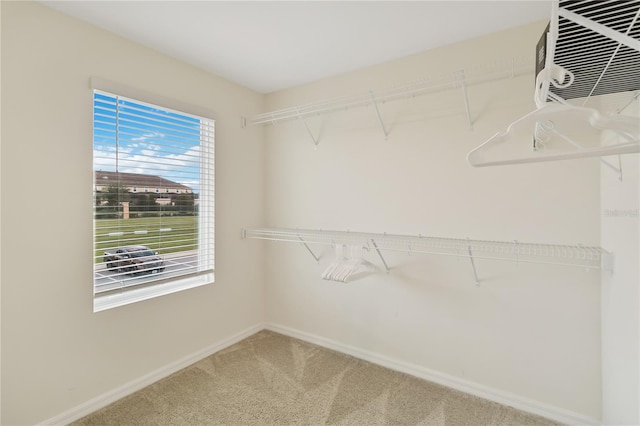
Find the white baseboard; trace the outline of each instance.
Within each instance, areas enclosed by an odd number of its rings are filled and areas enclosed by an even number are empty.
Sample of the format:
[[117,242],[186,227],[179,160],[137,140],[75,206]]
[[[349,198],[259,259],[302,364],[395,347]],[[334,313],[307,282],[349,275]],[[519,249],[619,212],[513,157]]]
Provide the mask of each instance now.
[[255,325],[239,333],[134,380],[40,423],[40,425],[65,425],[77,420],[180,370],[236,343],[264,329],[269,330],[359,358],[387,368],[430,381],[473,395],[566,424],[575,425],[601,425],[599,420],[496,389],[436,371],[417,365],[408,363],[369,351],[347,345],[330,339],[276,324],[270,323]]
[[534,414],[562,423],[572,425],[601,425],[599,420],[533,400],[466,380],[417,365],[390,358],[383,355],[347,345],[330,339],[276,324],[268,323],[265,328],[272,331],[311,343],[352,356],[397,371],[446,386],[463,392]]
[[129,382],[62,413],[39,424],[41,425],[66,425],[139,390],[184,368],[234,344],[264,329],[264,324],[258,324],[208,347],[180,359],[135,380]]

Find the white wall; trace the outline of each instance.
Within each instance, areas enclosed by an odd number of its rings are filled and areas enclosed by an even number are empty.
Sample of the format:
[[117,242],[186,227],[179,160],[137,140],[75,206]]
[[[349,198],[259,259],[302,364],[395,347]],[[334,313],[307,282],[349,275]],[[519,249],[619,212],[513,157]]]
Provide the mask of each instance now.
[[[382,114],[391,133],[385,141],[373,108],[356,108],[309,120],[309,126],[321,136],[317,151],[301,121],[282,123],[266,128],[266,225],[272,226],[380,232],[546,243],[600,245],[599,166],[595,159],[475,169],[466,164],[465,154],[533,108],[533,74],[468,88],[475,130],[468,130],[460,90],[383,104]],[[330,250],[324,250],[319,267],[301,245],[267,244],[267,321],[273,326],[386,359],[481,389],[584,423],[601,418],[600,333],[600,273],[579,268],[475,261],[482,284],[476,288],[469,260],[423,255],[387,254],[392,271],[345,285],[321,280],[321,273],[333,258]],[[430,75],[521,55],[532,55],[546,23],[540,23],[460,43],[266,96],[268,111],[340,96],[387,88]],[[368,259],[380,264],[373,253]]]
[[[263,130],[240,128],[240,116],[264,111],[263,96],[129,42],[33,2],[2,2],[2,322],[2,424],[33,424],[49,419],[138,378],[262,323],[264,313],[262,248],[240,240],[240,227],[263,221]],[[87,261],[92,248],[92,93],[89,87],[89,77],[97,76],[216,112],[216,251],[216,284],[210,285],[99,313],[92,313],[92,263]]]
[[[639,287],[640,283],[640,230],[638,213],[640,208],[640,155],[635,154],[620,156],[623,172],[622,181],[618,181],[618,175],[602,165],[601,173],[601,238],[603,248],[613,252],[615,257],[614,273],[602,272],[602,328],[603,420],[605,424],[618,425],[626,424],[635,425],[640,424],[640,347]],[[640,118],[639,102],[635,100],[623,113]],[[623,106],[631,95],[617,97],[617,107]],[[612,163],[618,166],[618,157],[606,157]]]

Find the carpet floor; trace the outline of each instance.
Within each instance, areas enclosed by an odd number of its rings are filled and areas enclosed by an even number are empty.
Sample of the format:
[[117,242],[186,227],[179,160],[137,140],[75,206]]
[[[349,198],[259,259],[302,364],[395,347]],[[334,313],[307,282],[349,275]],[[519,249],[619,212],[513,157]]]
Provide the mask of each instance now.
[[312,344],[269,331],[262,331],[73,423],[77,426],[103,425],[379,425],[468,426],[484,425],[499,426],[546,426],[558,423],[398,372]]

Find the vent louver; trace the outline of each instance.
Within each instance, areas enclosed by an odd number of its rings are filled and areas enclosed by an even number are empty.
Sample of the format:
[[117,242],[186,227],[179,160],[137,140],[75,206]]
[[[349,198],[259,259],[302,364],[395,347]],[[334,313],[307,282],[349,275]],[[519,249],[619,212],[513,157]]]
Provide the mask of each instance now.
[[[550,91],[564,99],[584,98],[594,96],[627,91],[640,90],[640,50],[632,48],[606,35],[602,34],[564,17],[561,11],[558,21],[558,35],[553,59],[554,63],[572,72],[575,77],[575,82],[566,88],[551,87]],[[559,7],[605,27],[600,28],[606,31],[614,31],[640,42],[640,0],[611,1],[591,0],[584,1],[568,0],[560,0]]]

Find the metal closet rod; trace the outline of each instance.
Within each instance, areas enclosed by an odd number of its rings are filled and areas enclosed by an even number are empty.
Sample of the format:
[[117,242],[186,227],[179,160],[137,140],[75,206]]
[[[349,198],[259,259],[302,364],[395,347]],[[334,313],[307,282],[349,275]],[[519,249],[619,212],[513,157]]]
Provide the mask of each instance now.
[[434,78],[425,78],[382,91],[370,91],[366,93],[351,96],[347,96],[273,111],[260,114],[244,119],[245,125],[275,124],[276,122],[302,118],[313,115],[320,115],[350,108],[365,106],[377,103],[409,98],[421,95],[459,88],[470,85],[505,79],[532,72],[534,68],[533,58],[525,57],[497,61],[491,64],[478,66],[446,73]]
[[328,245],[343,244],[363,247],[368,250],[375,250],[382,260],[388,273],[388,267],[380,251],[394,251],[455,256],[469,258],[474,268],[473,258],[487,259],[584,267],[588,269],[598,269],[613,270],[613,255],[600,247],[577,245],[540,244],[515,241],[497,241],[434,237],[418,235],[398,235],[382,233],[370,233],[343,231],[273,228],[244,228],[241,237],[247,238],[303,244],[316,261],[320,258],[314,254],[309,245],[315,244]]

